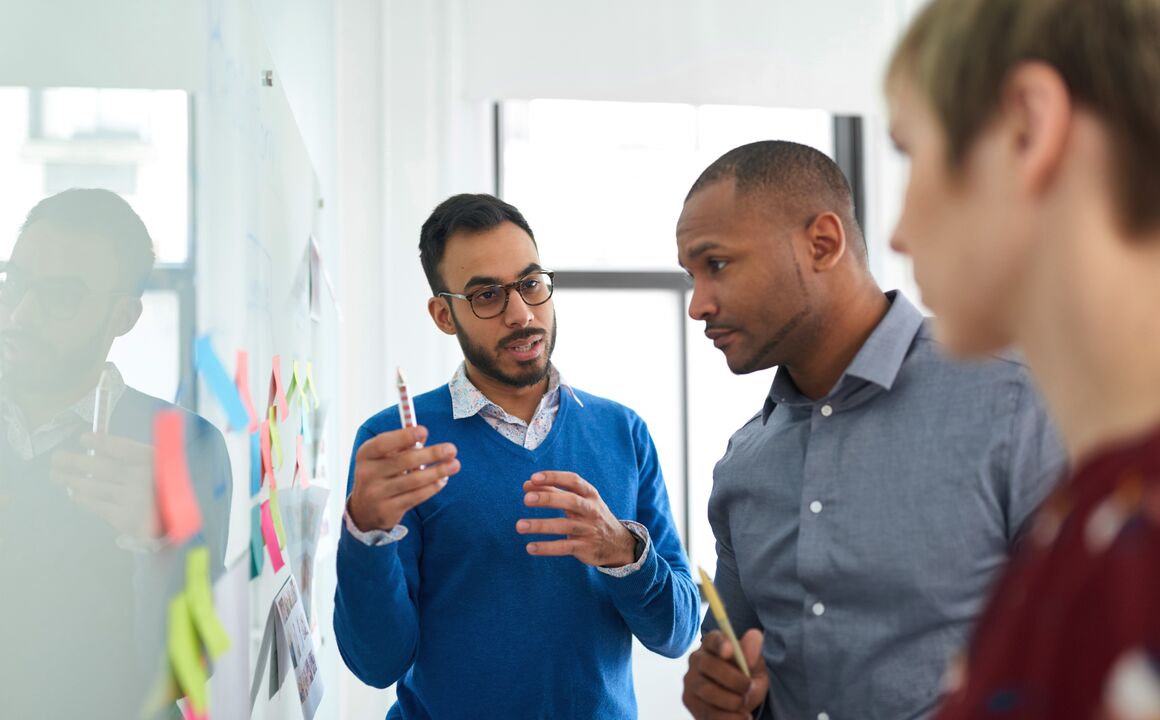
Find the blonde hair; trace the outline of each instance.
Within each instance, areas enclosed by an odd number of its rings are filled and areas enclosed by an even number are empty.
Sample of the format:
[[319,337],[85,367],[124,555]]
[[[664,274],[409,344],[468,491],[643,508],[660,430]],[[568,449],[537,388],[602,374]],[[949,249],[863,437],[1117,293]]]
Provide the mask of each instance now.
[[901,81],[911,83],[929,103],[946,135],[949,167],[959,171],[974,140],[996,112],[1005,78],[1022,63],[1036,60],[1052,66],[1065,82],[1074,103],[1097,115],[1107,128],[1113,149],[1115,194],[1124,231],[1131,233],[1144,232],[1160,227],[1160,0],[932,0],[914,20],[896,48],[887,73],[888,91]]

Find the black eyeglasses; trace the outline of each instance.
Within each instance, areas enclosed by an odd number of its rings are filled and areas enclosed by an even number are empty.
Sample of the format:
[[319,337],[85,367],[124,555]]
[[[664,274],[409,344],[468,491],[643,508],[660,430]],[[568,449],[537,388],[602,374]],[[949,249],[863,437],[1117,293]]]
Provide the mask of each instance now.
[[553,293],[553,283],[554,271],[539,270],[528,274],[510,283],[485,286],[466,294],[440,292],[437,296],[444,296],[468,301],[473,312],[479,319],[488,319],[496,317],[505,312],[509,302],[510,292],[514,290],[519,293],[524,303],[529,306],[542,305],[550,299]]
[[105,292],[93,290],[78,278],[51,278],[32,280],[22,272],[12,267],[0,270],[0,305],[10,309],[17,307],[30,291],[35,293],[36,300],[45,313],[54,319],[65,320],[73,318],[89,297],[106,297],[129,296],[124,292]]

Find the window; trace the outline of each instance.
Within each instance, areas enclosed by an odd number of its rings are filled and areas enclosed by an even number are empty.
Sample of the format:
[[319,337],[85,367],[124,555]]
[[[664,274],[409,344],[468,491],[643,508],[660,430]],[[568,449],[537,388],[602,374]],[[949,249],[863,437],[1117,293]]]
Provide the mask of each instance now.
[[659,453],[677,523],[693,563],[713,572],[716,561],[715,545],[706,514],[713,469],[733,431],[761,409],[774,371],[733,377],[719,352],[702,335],[702,326],[686,317],[689,284],[676,262],[674,231],[686,192],[704,168],[727,150],[753,140],[776,138],[805,143],[834,156],[840,140],[845,148],[858,125],[855,119],[837,118],[826,112],[749,107],[558,100],[505,101],[497,107],[497,192],[522,210],[537,235],[543,264],[557,271],[556,307],[561,328],[555,360],[566,378],[580,388],[617,400],[636,410],[648,424]]
[[[143,299],[143,315],[133,331],[115,342],[109,358],[120,366],[130,384],[145,392],[172,400],[181,384],[190,382],[194,300],[191,223],[190,98],[186,92],[166,90],[0,87],[0,187],[8,201],[0,205],[0,260],[8,259],[26,213],[41,199],[72,187],[88,187],[108,189],[123,197],[141,217],[154,241],[158,261]],[[196,397],[191,392],[185,400],[191,404]]]

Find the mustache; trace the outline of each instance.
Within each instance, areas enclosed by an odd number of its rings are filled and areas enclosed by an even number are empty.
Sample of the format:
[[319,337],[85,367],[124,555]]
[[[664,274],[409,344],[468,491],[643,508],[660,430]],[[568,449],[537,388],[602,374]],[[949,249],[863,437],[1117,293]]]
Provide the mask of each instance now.
[[516,331],[502,338],[497,344],[497,348],[501,349],[513,342],[523,339],[540,335],[547,337],[548,335],[546,330],[538,328],[524,328],[524,329]]

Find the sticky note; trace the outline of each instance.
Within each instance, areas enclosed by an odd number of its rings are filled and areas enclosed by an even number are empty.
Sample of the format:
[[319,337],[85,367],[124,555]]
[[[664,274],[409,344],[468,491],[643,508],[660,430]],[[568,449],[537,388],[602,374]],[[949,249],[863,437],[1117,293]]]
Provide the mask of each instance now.
[[181,691],[188,697],[194,711],[204,715],[208,710],[207,674],[202,661],[193,621],[185,594],[180,593],[170,601],[168,613],[168,655]]
[[312,361],[306,361],[306,385],[308,389],[310,397],[312,398],[315,409],[319,409],[320,402],[313,376],[313,365]]
[[268,500],[277,537],[280,547],[286,547],[286,536],[278,499],[278,492],[276,487],[271,486],[269,500]]
[[274,355],[272,362],[272,374],[271,376],[268,406],[277,408],[278,418],[284,421],[288,417],[289,409],[285,391],[282,384],[281,378],[280,355]]
[[288,402],[292,402],[295,395],[301,393],[302,397],[301,403],[305,404],[307,399],[300,360],[294,360],[292,364],[292,374],[290,384],[286,393]]
[[273,452],[273,468],[280,468],[283,463],[283,454],[278,425],[277,415],[274,407],[269,408],[269,434]]
[[272,484],[274,479],[273,466],[271,456],[271,449],[269,425],[269,421],[262,421],[259,432],[260,438],[261,474],[262,483],[269,479]]
[[258,430],[260,419],[254,405],[250,388],[248,362],[248,353],[240,349],[237,353],[235,384],[239,395],[250,419],[248,427],[248,432],[252,433]]
[[196,498],[192,488],[184,450],[183,416],[181,410],[163,410],[156,414],[154,420],[154,472],[155,492],[163,528],[167,537],[175,544],[184,544],[201,529],[202,519]]
[[263,538],[275,573],[283,567],[284,563],[281,552],[278,538],[272,517],[269,501],[264,501],[261,506],[261,525]]
[[230,639],[215,612],[210,581],[210,558],[208,548],[203,545],[188,550],[186,561],[186,599],[196,630],[212,659],[219,659],[230,647]]
[[264,566],[262,523],[261,506],[254,505],[251,510],[251,524],[250,522],[251,534],[250,546],[251,554],[251,579],[258,577],[261,573]]
[[250,426],[250,417],[238,393],[237,387],[230,378],[225,368],[214,351],[208,335],[204,335],[196,341],[194,363],[198,371],[206,381],[211,391],[228,415],[230,427],[235,430]]
[[296,456],[294,480],[300,487],[305,488],[309,486],[309,474],[305,466],[304,457],[304,438],[301,434],[296,437]]

